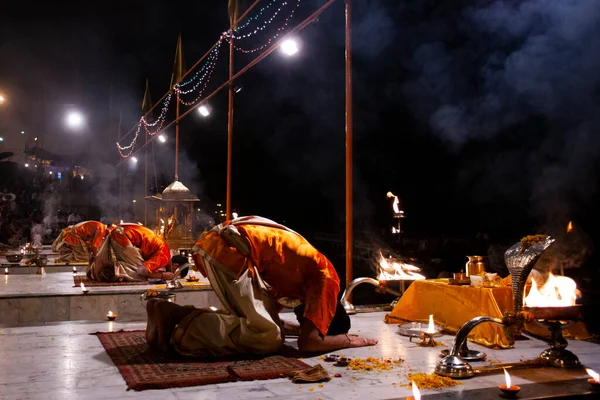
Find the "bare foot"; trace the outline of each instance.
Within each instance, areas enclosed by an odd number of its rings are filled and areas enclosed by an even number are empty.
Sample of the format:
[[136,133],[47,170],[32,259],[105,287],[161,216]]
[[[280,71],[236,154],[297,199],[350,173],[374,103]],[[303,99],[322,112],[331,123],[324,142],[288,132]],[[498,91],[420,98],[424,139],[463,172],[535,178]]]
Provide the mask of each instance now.
[[146,331],[146,338],[148,345],[152,348],[157,348],[158,344],[158,327],[154,310],[154,306],[158,300],[154,299],[149,299],[146,304],[147,314],[147,319],[148,319]]

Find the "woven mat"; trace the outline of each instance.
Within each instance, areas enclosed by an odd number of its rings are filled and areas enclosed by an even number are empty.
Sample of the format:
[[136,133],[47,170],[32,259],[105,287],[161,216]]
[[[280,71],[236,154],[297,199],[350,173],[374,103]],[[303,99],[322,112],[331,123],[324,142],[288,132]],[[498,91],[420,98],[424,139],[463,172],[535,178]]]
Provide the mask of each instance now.
[[104,282],[92,281],[88,279],[86,275],[73,275],[74,283],[74,287],[79,287],[81,282],[87,287],[110,286],[132,286],[145,285],[149,285],[149,282],[145,281],[140,281],[118,282]]
[[141,390],[196,386],[246,380],[262,380],[279,378],[283,376],[288,376],[294,371],[304,370],[310,366],[295,358],[288,358],[281,356],[271,356],[263,359],[243,360],[206,361],[192,360],[174,355],[164,356],[150,351],[145,339],[145,331],[121,331],[108,333],[96,333],[99,339],[126,382],[128,389]]

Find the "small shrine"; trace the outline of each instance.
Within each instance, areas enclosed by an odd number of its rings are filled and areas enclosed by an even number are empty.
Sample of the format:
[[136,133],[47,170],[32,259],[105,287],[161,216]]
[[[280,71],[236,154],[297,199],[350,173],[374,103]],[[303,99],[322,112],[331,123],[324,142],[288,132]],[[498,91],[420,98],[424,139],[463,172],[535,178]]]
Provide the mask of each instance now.
[[184,250],[191,249],[195,243],[196,239],[195,224],[195,203],[201,201],[198,197],[190,192],[191,191],[176,178],[172,183],[165,188],[163,192],[155,195],[146,197],[146,199],[152,202],[155,208],[155,224],[154,229],[155,233],[164,239],[167,243],[171,250]]

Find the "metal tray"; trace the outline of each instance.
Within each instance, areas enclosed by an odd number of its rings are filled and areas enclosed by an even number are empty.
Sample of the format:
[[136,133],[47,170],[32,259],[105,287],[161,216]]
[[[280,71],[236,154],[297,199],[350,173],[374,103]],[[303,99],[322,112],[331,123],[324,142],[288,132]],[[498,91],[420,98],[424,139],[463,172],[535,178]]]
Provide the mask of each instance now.
[[[428,323],[412,322],[400,325],[399,324],[398,331],[400,335],[406,336],[419,337],[428,327]],[[442,335],[443,326],[435,324],[435,332],[434,337],[438,337]]]

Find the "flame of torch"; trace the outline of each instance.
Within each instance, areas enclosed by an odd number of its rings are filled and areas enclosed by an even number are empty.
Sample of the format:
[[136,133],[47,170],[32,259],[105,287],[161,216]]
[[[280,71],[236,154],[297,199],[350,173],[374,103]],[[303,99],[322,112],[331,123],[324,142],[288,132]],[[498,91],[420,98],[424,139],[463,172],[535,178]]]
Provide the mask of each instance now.
[[593,378],[596,383],[600,383],[600,375],[594,371],[590,369],[586,368],[586,372]]
[[393,194],[392,192],[388,192],[387,195],[388,198],[394,198],[393,205],[393,210],[395,214],[399,214],[401,212],[399,208],[399,201],[398,197]]
[[506,369],[504,368],[503,368],[505,376],[506,386],[507,389],[510,389],[512,385],[511,384],[511,378]]
[[571,220],[568,224],[567,229],[567,233],[570,233],[573,229],[573,225]]
[[421,400],[421,395],[419,390],[417,386],[414,381],[411,381],[413,396],[414,400]]

